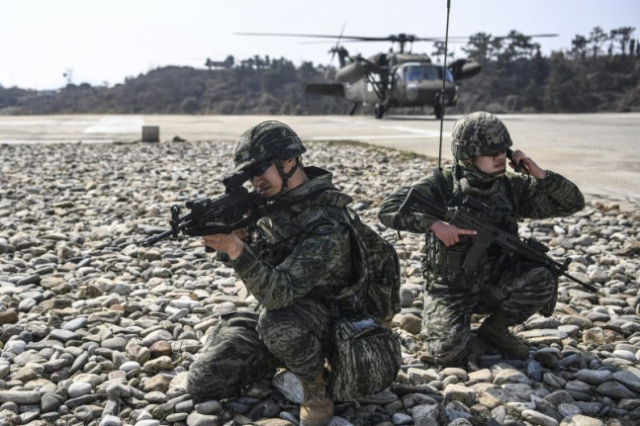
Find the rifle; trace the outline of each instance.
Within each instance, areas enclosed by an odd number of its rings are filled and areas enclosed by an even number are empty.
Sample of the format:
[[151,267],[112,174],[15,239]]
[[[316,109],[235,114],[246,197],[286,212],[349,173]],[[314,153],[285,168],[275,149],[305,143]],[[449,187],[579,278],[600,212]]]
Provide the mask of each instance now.
[[567,273],[571,258],[565,258],[563,263],[556,262],[547,254],[549,250],[547,246],[533,238],[523,239],[486,222],[488,218],[497,218],[496,214],[491,207],[469,196],[464,197],[460,206],[451,207],[440,203],[412,188],[398,211],[402,214],[413,208],[463,229],[475,230],[477,233],[474,241],[464,260],[463,267],[466,271],[473,272],[477,270],[486,249],[492,244],[500,246],[504,251],[515,254],[527,260],[539,263],[551,270],[554,275],[558,276],[562,275],[581,285],[592,292],[597,293],[599,289],[574,277]]
[[[212,199],[206,198],[200,198],[185,202],[186,208],[191,209],[189,213],[180,217],[181,208],[178,204],[171,207],[170,229],[143,241],[142,245],[148,247],[170,236],[176,236],[180,233],[190,236],[200,236],[225,233],[230,233],[234,230],[246,227],[256,222],[262,217],[267,215],[274,208],[267,208],[266,201],[255,191],[249,192],[243,185],[250,177],[249,172],[243,171],[222,178],[222,182],[225,187],[225,194],[217,198]],[[206,251],[213,251],[209,246]]]

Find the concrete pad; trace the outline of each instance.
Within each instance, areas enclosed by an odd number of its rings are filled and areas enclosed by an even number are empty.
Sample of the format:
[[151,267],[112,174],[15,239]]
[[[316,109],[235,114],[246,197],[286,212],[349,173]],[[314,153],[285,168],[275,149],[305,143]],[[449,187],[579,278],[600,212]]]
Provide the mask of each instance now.
[[[161,140],[168,141],[177,136],[190,141],[205,140],[236,140],[243,131],[265,119],[276,119],[287,123],[306,141],[358,141],[380,146],[418,153],[436,158],[441,155],[443,162],[451,159],[450,135],[457,116],[447,116],[444,121],[441,154],[439,149],[440,122],[430,117],[422,116],[387,116],[381,120],[359,116],[247,116],[149,115],[68,115],[64,116],[0,116],[0,143],[41,143],[80,142],[84,143],[129,142],[140,140],[143,125],[160,125]],[[638,136],[640,132],[640,113],[601,113],[597,114],[574,114],[506,115],[500,116],[507,126],[514,141],[514,147],[522,150],[535,160],[541,167],[558,172],[577,183],[586,195],[635,204],[640,202],[640,158]]]

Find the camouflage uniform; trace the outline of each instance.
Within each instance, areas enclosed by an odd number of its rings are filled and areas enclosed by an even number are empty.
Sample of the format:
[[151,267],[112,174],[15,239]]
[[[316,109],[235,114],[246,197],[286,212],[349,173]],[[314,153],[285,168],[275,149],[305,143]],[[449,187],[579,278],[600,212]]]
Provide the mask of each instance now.
[[460,236],[460,242],[448,248],[429,230],[436,218],[419,212],[399,213],[399,208],[405,200],[410,189],[414,188],[430,198],[453,205],[459,201],[459,196],[470,195],[490,206],[504,219],[492,223],[516,235],[519,229],[515,218],[540,218],[569,215],[585,207],[583,196],[575,185],[555,172],[547,171],[547,178],[540,180],[520,174],[507,172],[503,177],[489,175],[462,160],[477,155],[485,155],[505,150],[512,144],[509,135],[502,123],[497,124],[495,117],[485,113],[475,113],[459,120],[454,128],[452,147],[454,158],[458,160],[454,167],[444,170],[443,185],[439,185],[435,176],[429,176],[388,196],[380,207],[379,218],[382,223],[394,229],[428,234],[422,268],[426,281],[421,334],[432,357],[441,365],[458,365],[465,359],[470,341],[470,318],[473,313],[500,314],[511,326],[521,322],[538,311],[550,316],[555,305],[557,294],[557,278],[546,268],[534,263],[505,258],[498,247],[490,246],[484,255],[481,270],[473,274],[464,271],[461,266],[474,237]]
[[[258,239],[252,244],[246,244],[238,258],[224,262],[234,269],[247,288],[264,308],[259,316],[254,313],[237,314],[219,324],[208,338],[203,349],[196,357],[189,374],[189,390],[196,401],[237,396],[243,387],[266,375],[272,366],[283,365],[306,382],[311,382],[323,372],[325,360],[331,351],[331,336],[332,310],[343,315],[350,313],[350,302],[332,302],[332,295],[353,284],[350,234],[345,222],[350,197],[337,191],[331,182],[331,176],[327,171],[307,166],[304,170],[310,180],[290,190],[278,198],[278,202],[291,202],[288,207],[260,220],[257,225]],[[243,160],[236,157],[237,164],[243,164]]]

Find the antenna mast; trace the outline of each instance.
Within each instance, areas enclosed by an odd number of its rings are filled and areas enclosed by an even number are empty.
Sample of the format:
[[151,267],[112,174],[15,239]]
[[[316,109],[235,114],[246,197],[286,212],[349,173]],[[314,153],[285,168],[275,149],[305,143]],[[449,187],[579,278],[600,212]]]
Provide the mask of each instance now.
[[449,24],[450,2],[452,0],[447,0],[447,12],[446,29],[445,42],[444,63],[442,73],[442,88],[440,96],[441,109],[440,128],[439,148],[438,163],[438,168],[441,169],[442,149],[443,124],[445,109],[444,101],[445,93],[445,82],[447,62],[448,36]]

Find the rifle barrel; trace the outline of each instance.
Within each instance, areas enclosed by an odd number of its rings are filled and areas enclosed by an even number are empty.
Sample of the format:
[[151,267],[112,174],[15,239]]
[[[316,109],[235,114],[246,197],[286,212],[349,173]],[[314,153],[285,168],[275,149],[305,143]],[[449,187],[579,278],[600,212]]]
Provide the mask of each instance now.
[[566,272],[563,272],[562,275],[577,283],[581,285],[585,288],[595,293],[598,293],[599,289],[596,287],[590,284],[584,282],[572,276]]
[[163,239],[167,238],[172,235],[173,235],[174,231],[171,229],[149,238],[143,241],[142,245],[145,247],[149,247],[153,245]]

